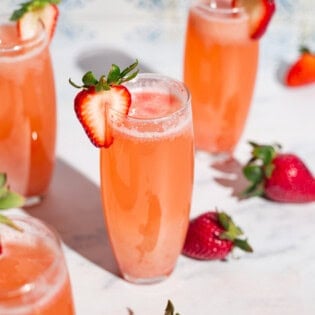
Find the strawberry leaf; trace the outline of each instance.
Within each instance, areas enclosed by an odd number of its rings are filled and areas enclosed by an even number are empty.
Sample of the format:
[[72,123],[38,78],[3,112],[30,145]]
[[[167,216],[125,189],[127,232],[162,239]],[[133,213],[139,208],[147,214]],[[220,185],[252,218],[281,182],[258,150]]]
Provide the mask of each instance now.
[[121,77],[124,77],[129,73],[135,69],[136,69],[136,68],[138,65],[138,60],[135,61],[135,62],[128,67],[124,69],[121,73]]
[[247,239],[243,240],[244,239],[235,239],[233,242],[234,246],[235,246],[241,249],[246,252],[253,252],[253,249],[248,242]]
[[119,81],[121,77],[120,68],[116,65],[114,64],[112,65],[107,77],[107,83],[109,84],[113,84],[119,82]]
[[229,230],[230,223],[231,219],[232,218],[225,213],[223,212],[217,212],[218,218],[218,220],[220,224],[226,231]]
[[259,166],[251,164],[244,167],[243,172],[244,176],[251,182],[256,183],[260,182],[263,178],[263,171],[260,166]]
[[179,313],[175,313],[175,310],[173,305],[171,301],[169,299],[165,310],[165,311],[164,315],[179,315]]
[[138,75],[139,71],[137,71],[133,73],[126,77],[125,78],[123,81],[124,82],[129,81],[133,79]]
[[95,87],[96,91],[100,92],[101,91],[106,90],[110,90],[110,86],[107,81],[105,76],[103,75],[102,75],[99,80],[96,84]]
[[255,183],[249,186],[243,193],[243,194],[245,197],[249,197],[262,196],[264,193],[264,187],[263,182],[259,182],[261,183]]
[[111,86],[115,85],[119,85],[123,83],[131,80],[135,78],[139,72],[139,70],[132,72],[138,65],[138,59],[133,64],[126,68],[121,72],[119,67],[113,63],[112,65],[107,75],[108,76],[103,75],[97,80],[92,72],[93,71],[88,71],[82,78],[82,85],[75,84],[69,77],[69,82],[73,87],[78,88],[88,89],[90,87],[95,86],[96,91],[109,90]]
[[[23,205],[25,201],[23,197],[16,193],[9,190],[9,188],[7,184],[7,177],[5,173],[0,173],[0,210],[9,209],[9,208],[18,207]],[[23,231],[20,227],[15,224],[11,219],[1,214],[0,215],[0,223],[4,224],[10,227],[19,231]],[[0,243],[0,254],[2,253],[2,249],[1,242]]]
[[239,237],[243,235],[243,233],[242,229],[235,224],[230,216],[223,212],[218,212],[218,220],[221,225],[226,231],[220,234],[220,239],[224,239],[229,240],[233,242],[234,246],[238,247],[243,250],[247,252],[252,252],[253,250],[251,246],[249,245],[248,241],[240,238]]
[[264,165],[265,165],[270,164],[275,155],[275,149],[271,146],[256,146],[253,151],[253,156],[257,159],[263,160],[262,161]]
[[87,71],[89,72],[85,73],[82,79],[82,81],[85,87],[96,86],[94,85],[98,83],[98,80],[97,80],[92,72],[93,71]]
[[8,217],[1,214],[0,215],[0,223],[3,224],[4,224],[18,231],[23,232],[23,229],[17,225],[9,218]]
[[299,50],[301,54],[307,54],[308,52],[308,54],[312,53],[310,49],[309,48],[305,46],[301,46]]
[[252,155],[247,163],[243,168],[243,174],[250,184],[242,194],[247,197],[251,197],[265,194],[264,193],[264,187],[266,179],[270,178],[274,170],[273,161],[281,148],[280,144],[270,145],[260,145],[254,142],[248,142],[252,147]]
[[12,192],[7,184],[7,177],[5,173],[0,173],[0,210],[1,210],[18,207],[22,206],[25,202],[25,199],[20,195],[14,192]]
[[6,194],[1,196],[0,201],[0,210],[8,209],[13,208],[20,207],[24,205],[25,201],[25,199],[20,195],[14,192],[8,191],[7,190]]
[[218,220],[220,224],[225,230],[225,232],[221,233],[220,236],[221,239],[227,239],[232,241],[238,237],[239,236],[243,234],[243,232],[240,227],[236,226],[231,217],[226,214],[227,213],[222,212],[218,212]]
[[254,148],[258,147],[260,145],[258,144],[257,143],[252,141],[248,141],[249,144]]

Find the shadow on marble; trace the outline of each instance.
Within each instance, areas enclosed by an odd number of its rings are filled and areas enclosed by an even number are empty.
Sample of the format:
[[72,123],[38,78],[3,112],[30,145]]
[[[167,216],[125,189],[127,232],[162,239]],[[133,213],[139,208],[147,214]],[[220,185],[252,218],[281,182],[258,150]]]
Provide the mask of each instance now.
[[52,226],[57,230],[65,244],[73,250],[93,263],[117,276],[119,273],[110,245],[106,231],[102,211],[102,206],[100,198],[99,187],[92,182],[64,161],[60,159],[57,159],[53,178],[48,195],[45,198],[42,203],[26,210],[29,214],[46,222]]
[[279,64],[276,70],[276,78],[279,83],[284,86],[286,86],[285,81],[286,76],[290,65],[290,63],[284,60],[280,60]]
[[217,171],[219,171],[219,175],[214,178],[214,181],[220,185],[225,187],[232,188],[231,197],[235,197],[239,200],[245,199],[243,192],[248,186],[248,181],[244,176],[242,171],[243,165],[237,160],[233,158],[226,161],[211,164],[210,167]]
[[[102,75],[107,73],[113,63],[118,65],[122,69],[129,66],[130,64],[134,63],[136,58],[122,51],[116,49],[110,48],[102,48],[100,47],[87,50],[83,52],[78,56],[77,61],[78,66],[83,70],[83,72],[91,71],[98,77]],[[154,71],[144,64],[139,59],[139,66],[140,72],[152,72]]]

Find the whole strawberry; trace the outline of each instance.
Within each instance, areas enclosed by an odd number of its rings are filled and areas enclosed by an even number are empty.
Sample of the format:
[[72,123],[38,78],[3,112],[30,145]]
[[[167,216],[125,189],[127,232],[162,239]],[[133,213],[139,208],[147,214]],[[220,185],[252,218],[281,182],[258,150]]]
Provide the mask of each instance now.
[[223,212],[209,211],[192,220],[191,220],[186,237],[185,243],[182,251],[184,255],[201,260],[211,260],[218,259],[222,260],[226,258],[228,254],[232,251],[234,247],[238,247],[245,251],[249,252],[253,251],[247,240],[240,238],[243,234],[242,230],[237,226],[235,225],[230,216]]
[[300,51],[300,55],[298,59],[289,67],[285,76],[285,84],[290,87],[296,87],[301,86],[306,84],[315,83],[315,53],[311,52],[307,47],[301,47]]
[[244,175],[251,183],[245,192],[246,196],[262,195],[271,200],[280,202],[301,203],[315,201],[315,180],[312,174],[300,158],[294,154],[282,153],[279,152],[280,146],[261,145],[251,142],[253,148],[252,153],[252,157],[243,169]]

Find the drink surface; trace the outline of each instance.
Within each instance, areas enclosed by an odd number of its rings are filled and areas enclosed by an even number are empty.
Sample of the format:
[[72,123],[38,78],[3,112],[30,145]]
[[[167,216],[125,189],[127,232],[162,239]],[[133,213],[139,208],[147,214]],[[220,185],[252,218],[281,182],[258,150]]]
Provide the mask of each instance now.
[[[163,118],[151,122],[123,128],[114,129],[114,142],[109,148],[101,150],[101,166],[102,196],[107,227],[114,252],[121,271],[129,279],[150,279],[165,277],[172,272],[178,256],[182,248],[188,224],[193,177],[193,144],[190,112],[174,122],[170,120],[163,122]],[[178,98],[171,94],[165,94],[154,91],[148,92],[136,92],[132,93],[133,100],[129,115],[138,117],[154,118],[164,116],[183,107]]]
[[209,6],[197,4],[192,6],[189,13],[186,36],[186,43],[184,67],[184,80],[191,92],[196,147],[213,153],[232,152],[239,139],[245,124],[253,92],[255,81],[258,58],[258,42],[249,38],[247,15],[243,11],[236,14],[228,13],[227,2],[217,1],[219,7],[224,7],[219,10],[210,9]]
[[160,118],[164,117],[177,111],[183,106],[176,96],[172,94],[166,94],[147,92],[140,92],[138,93],[133,93],[132,98],[132,102],[128,116],[136,118],[142,118],[146,119],[147,118],[151,119]]
[[[31,315],[35,314],[48,315],[53,315],[57,314],[70,315],[74,314],[69,280],[64,266],[62,257],[58,257],[60,266],[53,269],[47,278],[43,276],[56,260],[56,253],[52,247],[51,249],[47,240],[41,240],[28,239],[26,235],[24,240],[17,240],[3,241],[3,251],[0,257],[0,314]],[[18,295],[16,291],[24,286],[25,292]]]
[[46,191],[51,176],[54,160],[56,118],[55,107],[55,97],[52,67],[47,43],[33,46],[25,45],[19,50],[8,52],[8,47],[21,44],[17,34],[16,25],[12,24],[0,25],[0,96],[1,100],[0,115],[1,126],[0,131],[0,168],[8,174],[11,188],[26,196],[41,195]]

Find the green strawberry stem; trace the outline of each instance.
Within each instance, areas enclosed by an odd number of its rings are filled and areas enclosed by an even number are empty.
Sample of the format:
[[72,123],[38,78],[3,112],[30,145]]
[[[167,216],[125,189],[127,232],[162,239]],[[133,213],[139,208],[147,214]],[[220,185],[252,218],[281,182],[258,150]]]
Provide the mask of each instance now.
[[[139,72],[136,68],[138,65],[138,60],[123,70],[121,71],[117,65],[113,64],[112,65],[107,75],[108,76],[103,75],[97,80],[95,76],[92,71],[87,71],[82,78],[82,86],[75,83],[69,78],[69,82],[73,87],[81,89],[87,89],[91,87],[95,87],[96,91],[109,90],[112,85],[119,85],[123,83],[131,80],[136,77]],[[133,72],[131,71],[136,70]]]
[[281,148],[281,146],[277,144],[272,146],[273,145],[260,145],[253,142],[248,142],[252,147],[252,156],[243,169],[243,174],[250,184],[243,193],[247,197],[260,196],[264,194],[264,184],[266,179],[271,177],[272,173],[274,169],[273,161],[276,156]]
[[168,300],[164,315],[179,315],[179,313],[175,313],[175,309],[171,301],[169,300]]
[[47,5],[48,4],[58,4],[62,1],[60,0],[29,0],[31,1],[24,2],[20,4],[20,8],[14,11],[10,18],[11,21],[16,21],[22,18],[24,14],[28,13],[26,12],[34,11],[40,9],[41,9]]
[[14,192],[12,192],[6,182],[7,181],[7,177],[5,173],[0,173],[0,210],[3,210],[22,206],[24,204],[25,200],[22,196]]
[[[175,310],[173,305],[171,301],[169,300],[168,300],[164,315],[181,315],[178,313],[175,314]],[[128,310],[128,314],[130,315],[134,315],[134,313],[130,308],[126,309]]]
[[243,236],[243,232],[240,227],[236,226],[231,217],[224,212],[217,212],[218,218],[218,220],[220,224],[225,231],[220,234],[220,238],[229,240],[233,242],[234,247],[237,247],[247,252],[253,252],[253,250],[249,243],[248,243],[247,239],[239,238]]
[[[0,173],[0,211],[1,211],[12,208],[24,206],[25,200],[21,195],[11,191],[7,183],[7,177],[5,173]],[[15,224],[12,220],[5,216],[1,214],[0,215],[0,223],[7,225],[19,231],[23,230]]]
[[304,45],[300,47],[299,52],[302,54],[311,54],[312,53],[310,49],[306,46],[304,46]]
[[[20,232],[23,232],[23,229],[17,225],[9,218],[8,217],[1,214],[0,215],[0,223],[8,226]],[[1,243],[0,245],[1,247]]]

